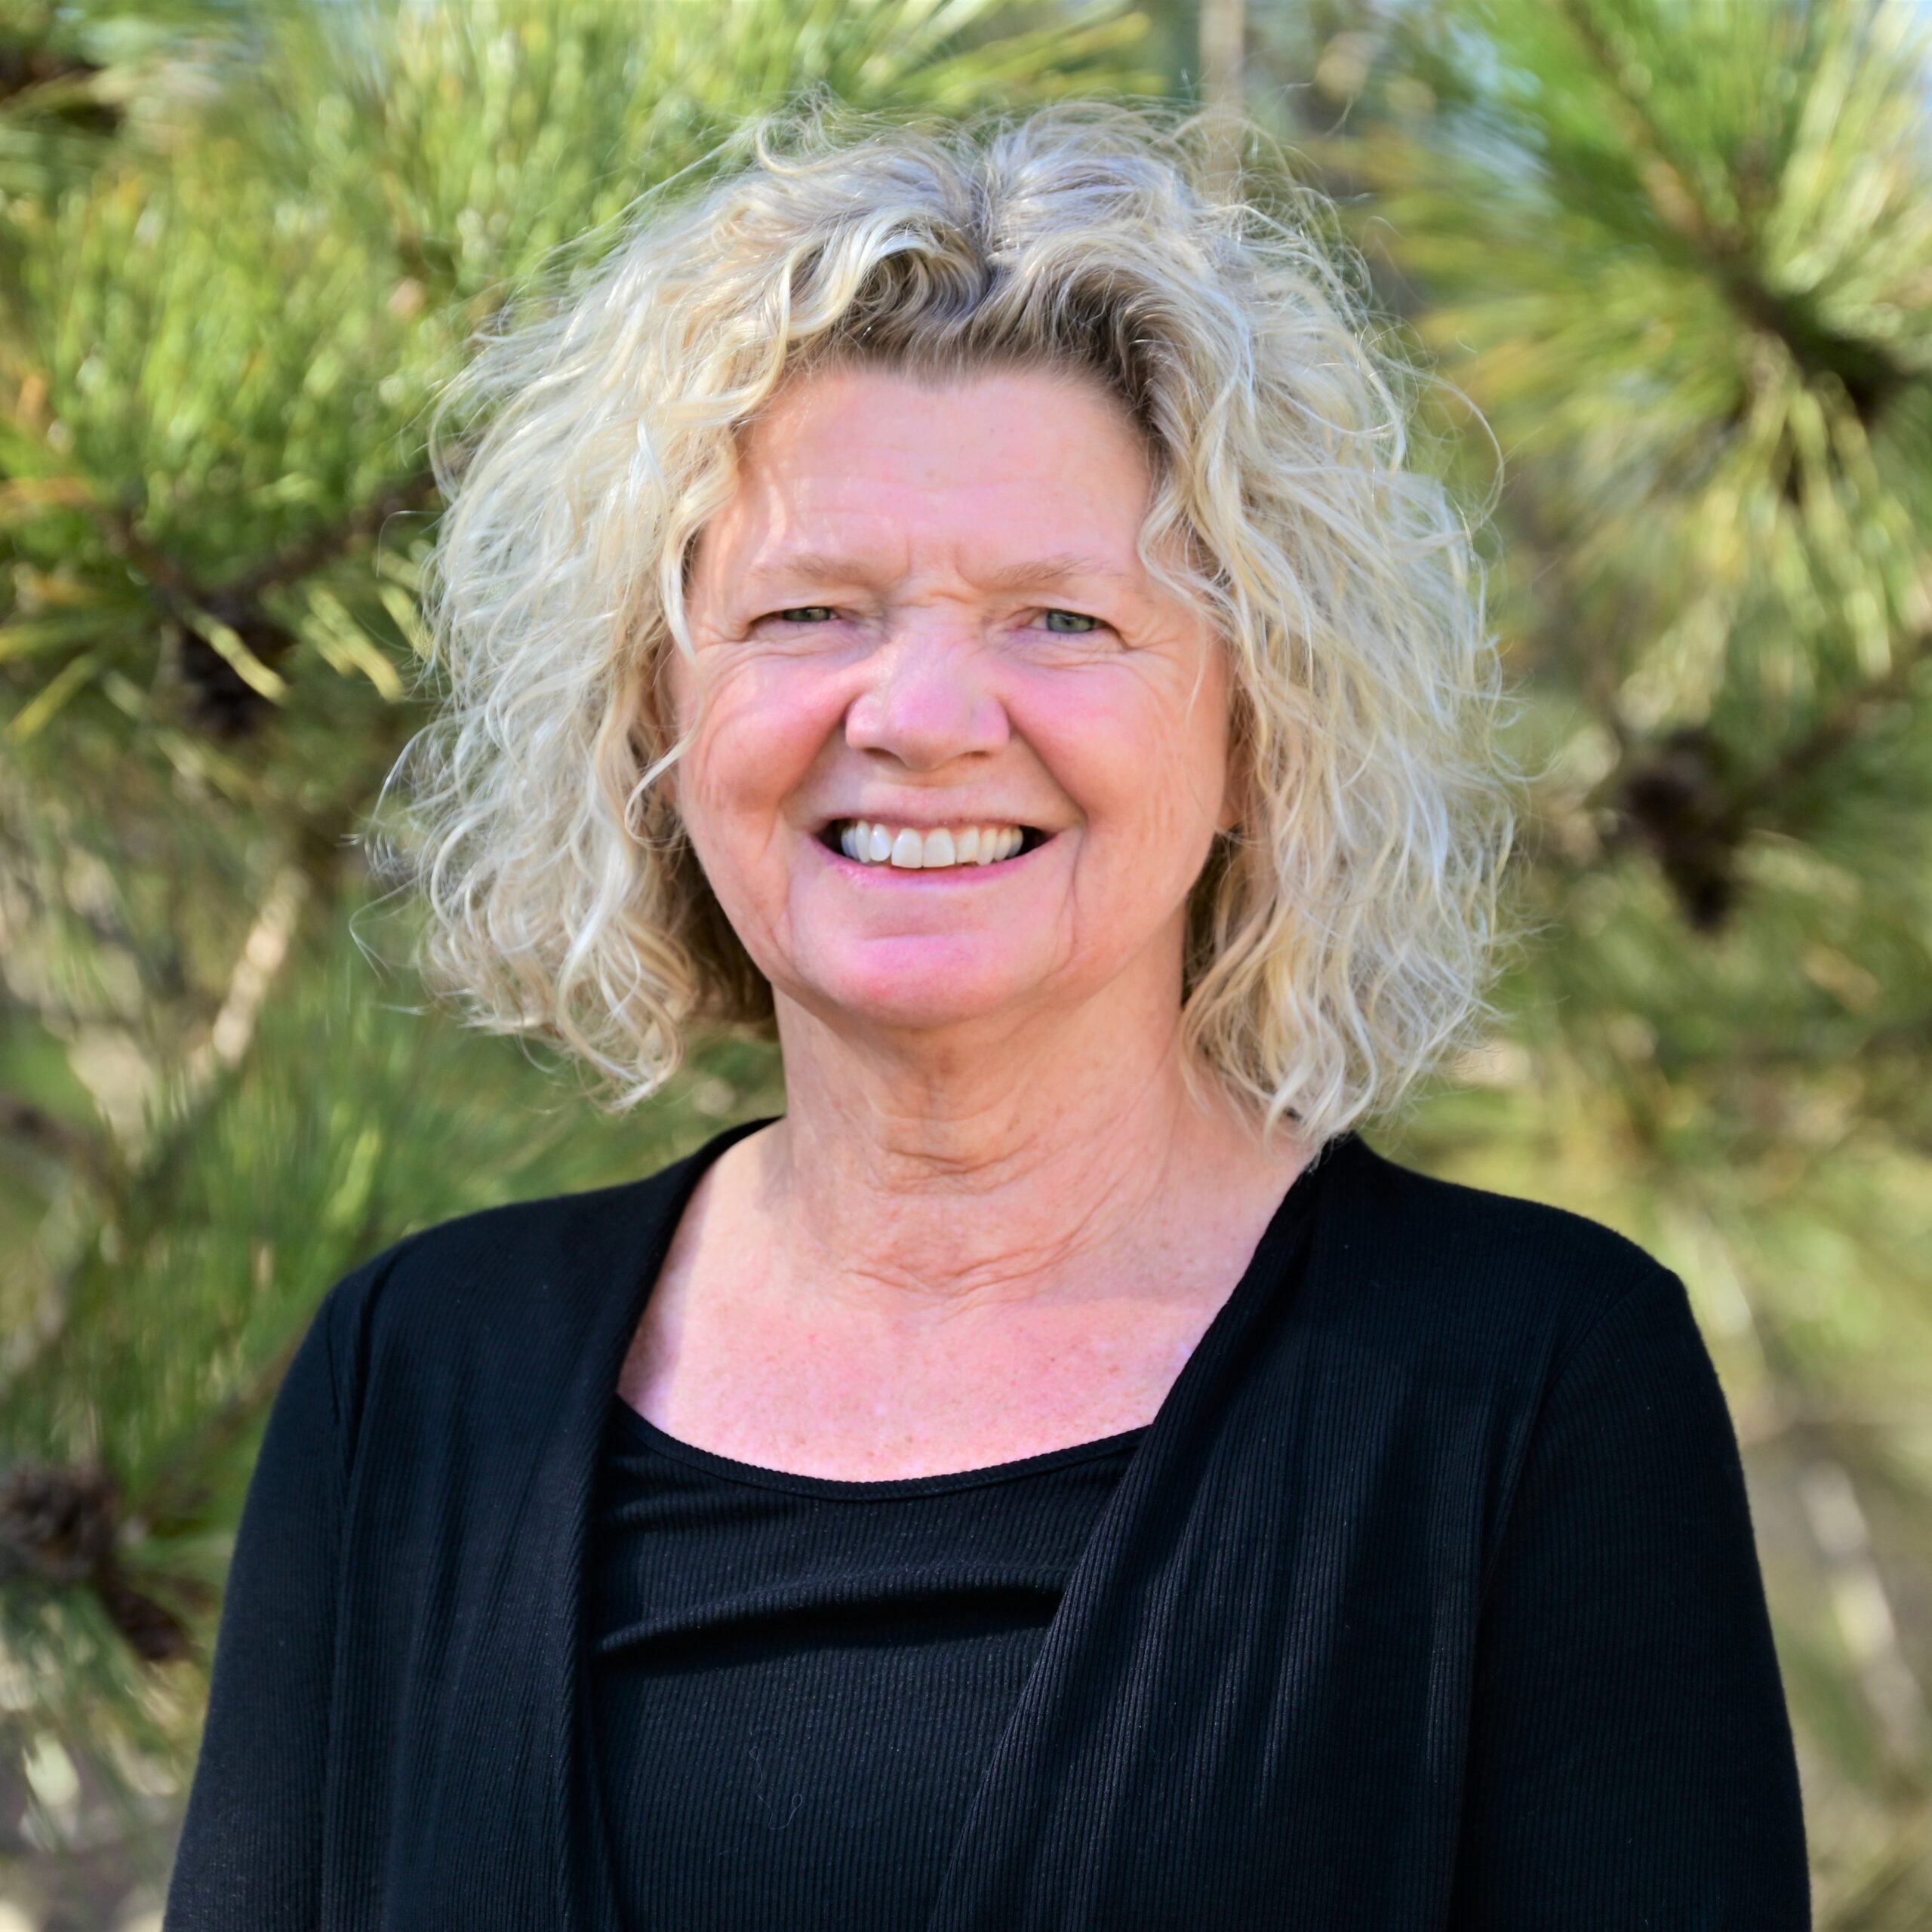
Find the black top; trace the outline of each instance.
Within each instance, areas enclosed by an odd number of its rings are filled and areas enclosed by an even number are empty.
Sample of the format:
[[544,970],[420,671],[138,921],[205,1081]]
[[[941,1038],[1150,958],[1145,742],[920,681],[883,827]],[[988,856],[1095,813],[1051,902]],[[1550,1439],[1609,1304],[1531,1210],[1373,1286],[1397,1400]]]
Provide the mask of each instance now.
[[[1298,1180],[1103,1506],[948,1855],[928,1932],[1803,1932],[1810,1912],[1795,1768],[1734,1435],[1681,1282],[1630,1242],[1581,1217],[1419,1175],[1347,1137]],[[166,1932],[622,1931],[588,1746],[584,1553],[608,1407],[644,1305],[703,1168],[751,1122],[646,1180],[489,1210],[429,1227],[371,1258],[331,1291],[278,1395],[239,1531],[216,1656],[206,1733],[168,1903]]]
[[680,1443],[614,1398],[590,1546],[591,1710],[617,1895],[626,1925],[668,1932],[919,1932],[931,1911],[975,1789],[1034,1662],[1066,1581],[1143,1431],[975,1471],[906,1480],[842,1481],[768,1471]]

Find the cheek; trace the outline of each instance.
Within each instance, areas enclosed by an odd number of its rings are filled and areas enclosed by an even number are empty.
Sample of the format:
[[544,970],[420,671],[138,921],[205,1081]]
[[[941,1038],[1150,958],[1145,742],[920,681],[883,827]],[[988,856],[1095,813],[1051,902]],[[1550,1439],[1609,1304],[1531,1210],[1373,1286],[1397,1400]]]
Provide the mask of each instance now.
[[1190,882],[1205,857],[1223,801],[1226,773],[1226,699],[1213,677],[1205,678],[1189,709],[1186,685],[1149,684],[1135,675],[1110,686],[1100,685],[1078,693],[1062,690],[1038,707],[1037,742],[1075,804],[1097,832],[1114,834],[1106,847],[1145,869],[1148,884],[1170,869]]
[[768,815],[805,776],[839,724],[844,703],[835,682],[798,664],[755,660],[720,665],[710,675],[709,702],[697,719],[698,731],[684,764],[683,786],[688,818],[718,821]]

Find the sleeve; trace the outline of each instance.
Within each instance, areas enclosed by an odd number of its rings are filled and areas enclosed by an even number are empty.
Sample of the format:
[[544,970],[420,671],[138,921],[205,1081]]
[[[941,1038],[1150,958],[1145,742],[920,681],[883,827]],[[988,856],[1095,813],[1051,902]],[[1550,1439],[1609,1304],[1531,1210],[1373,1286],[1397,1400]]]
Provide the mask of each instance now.
[[169,1888],[163,1932],[315,1932],[319,1924],[323,1796],[331,1709],[337,1571],[343,1517],[345,1463],[331,1337],[346,1281],[327,1298],[291,1361],[272,1407],[239,1524],[217,1638],[205,1729]]
[[1451,1932],[1805,1932],[1811,1924],[1804,1834],[1793,1745],[1754,1541],[1737,1441],[1712,1364],[1678,1278],[1659,1268],[1611,1304],[1559,1371],[1532,1438],[1487,1580],[1479,1627]]

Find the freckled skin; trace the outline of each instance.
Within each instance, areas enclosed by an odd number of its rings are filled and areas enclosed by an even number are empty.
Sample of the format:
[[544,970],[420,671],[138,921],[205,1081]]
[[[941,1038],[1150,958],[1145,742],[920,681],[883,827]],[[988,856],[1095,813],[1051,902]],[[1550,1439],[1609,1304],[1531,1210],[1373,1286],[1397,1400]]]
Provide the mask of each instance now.
[[[672,697],[694,741],[672,777],[678,808],[719,903],[774,989],[788,1094],[785,1119],[735,1144],[708,1168],[682,1217],[620,1380],[625,1398],[671,1435],[743,1461],[834,1478],[886,1478],[991,1465],[1147,1423],[1235,1281],[1308,1151],[1286,1135],[1265,1143],[1220,1096],[1186,1090],[1179,1026],[1186,903],[1220,828],[1237,823],[1224,657],[1201,614],[1158,586],[1135,552],[1152,479],[1138,431],[1111,395],[1082,377],[1008,371],[938,386],[881,371],[843,370],[794,382],[743,438],[737,491],[700,540],[688,600],[697,667],[674,666]],[[820,843],[828,823],[851,817],[920,826],[1017,823],[1051,835],[1038,848],[995,866],[931,872],[860,866]]]

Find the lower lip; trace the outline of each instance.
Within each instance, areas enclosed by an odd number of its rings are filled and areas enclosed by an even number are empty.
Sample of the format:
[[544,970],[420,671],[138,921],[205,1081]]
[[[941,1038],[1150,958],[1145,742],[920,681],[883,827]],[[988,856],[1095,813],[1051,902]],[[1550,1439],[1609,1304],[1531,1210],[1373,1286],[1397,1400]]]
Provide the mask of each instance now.
[[813,838],[809,841],[816,851],[842,873],[870,881],[909,886],[961,885],[997,879],[1046,848],[1055,835],[1048,835],[1038,845],[985,865],[971,863],[934,869],[902,867],[885,862],[868,863],[855,860]]

